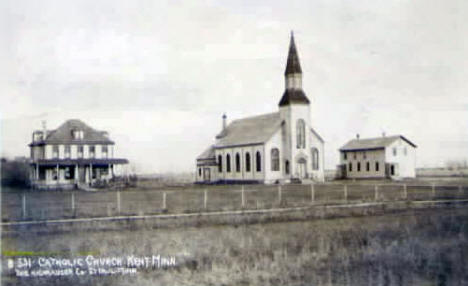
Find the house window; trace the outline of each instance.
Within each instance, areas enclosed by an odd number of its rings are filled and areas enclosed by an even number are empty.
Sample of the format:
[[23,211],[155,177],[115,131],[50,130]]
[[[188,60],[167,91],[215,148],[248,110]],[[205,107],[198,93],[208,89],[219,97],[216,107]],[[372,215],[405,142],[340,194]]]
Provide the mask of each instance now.
[[261,155],[259,151],[257,151],[256,154],[256,171],[259,172],[261,171]]
[[107,158],[108,156],[108,146],[106,145],[102,145],[102,158]]
[[360,172],[361,166],[360,162],[357,162],[357,171]]
[[379,162],[375,162],[375,171],[379,171]]
[[279,151],[277,148],[273,148],[272,150],[271,148],[271,170],[274,171],[278,171],[280,170],[280,166]]
[[370,170],[370,162],[367,162],[366,165],[366,171],[369,172]]
[[350,161],[349,166],[349,170],[351,173],[352,169],[352,164]]
[[296,133],[297,139],[296,146],[297,144],[297,149],[300,149],[305,148],[305,121],[302,119],[298,119],[296,125]]
[[345,152],[343,153],[344,159],[345,160],[347,160],[347,153]]
[[222,172],[222,156],[220,155],[218,155],[218,172]]
[[246,172],[250,172],[251,168],[251,163],[250,154],[248,151],[245,155],[245,164]]
[[230,154],[227,154],[226,157],[226,172],[231,172],[231,159]]
[[65,148],[65,158],[70,158],[71,148],[71,146],[70,145],[66,145]]
[[201,168],[198,169],[199,176],[201,176],[202,172]]
[[397,154],[397,149],[395,146],[393,149],[393,156],[396,156]]
[[59,146],[57,145],[53,145],[53,158],[58,158],[59,156]]
[[289,172],[289,162],[287,159],[285,162],[285,172],[288,176]]
[[363,152],[363,159],[366,159],[367,158],[366,153],[367,152]]
[[83,158],[83,149],[84,149],[82,145],[80,145],[79,147],[78,145],[77,152],[77,157],[79,158]]
[[89,156],[90,158],[94,158],[95,156],[95,146],[93,145],[91,146],[89,146]]
[[312,169],[315,170],[319,170],[319,153],[317,148],[312,148],[312,152],[311,150],[312,156]]
[[357,157],[356,152],[353,152],[353,159],[356,159]]
[[64,178],[67,180],[74,179],[74,175],[72,171],[71,173],[71,168],[69,167],[65,167],[64,172]]
[[240,166],[240,157],[239,153],[236,153],[235,159],[236,167],[236,172],[240,172],[241,167]]

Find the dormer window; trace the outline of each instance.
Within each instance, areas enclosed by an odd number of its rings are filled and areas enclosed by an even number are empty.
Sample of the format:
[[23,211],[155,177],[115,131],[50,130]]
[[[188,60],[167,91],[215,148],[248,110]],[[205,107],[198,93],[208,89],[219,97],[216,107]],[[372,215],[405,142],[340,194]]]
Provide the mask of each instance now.
[[84,134],[83,130],[72,130],[72,133],[73,139],[78,140],[82,140],[84,136]]

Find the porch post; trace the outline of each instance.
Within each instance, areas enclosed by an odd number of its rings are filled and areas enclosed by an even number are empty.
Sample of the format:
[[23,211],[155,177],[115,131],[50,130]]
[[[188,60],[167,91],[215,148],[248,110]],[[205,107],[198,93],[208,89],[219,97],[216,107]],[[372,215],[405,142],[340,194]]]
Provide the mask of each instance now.
[[57,163],[56,167],[57,177],[57,186],[59,184],[60,176],[59,170],[59,166]]
[[90,163],[89,176],[89,182],[91,185],[92,182],[92,178],[93,180],[92,175],[92,163]]
[[75,177],[74,175],[75,179],[75,183],[78,183],[79,181],[79,175],[78,168],[78,164],[75,164],[75,169],[74,173]]
[[109,179],[109,176],[111,173],[110,174],[111,164],[108,164],[108,169],[106,181],[107,180]]
[[39,178],[39,166],[37,162],[36,164],[35,173],[35,177],[37,181]]

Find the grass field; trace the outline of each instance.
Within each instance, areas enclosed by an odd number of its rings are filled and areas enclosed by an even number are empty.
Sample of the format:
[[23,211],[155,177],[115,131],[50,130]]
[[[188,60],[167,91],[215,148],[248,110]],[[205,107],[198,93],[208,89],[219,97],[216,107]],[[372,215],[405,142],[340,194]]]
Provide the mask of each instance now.
[[101,191],[95,192],[71,191],[43,191],[39,192],[11,191],[3,191],[2,196],[2,221],[36,220],[78,217],[96,217],[122,215],[135,215],[169,213],[193,213],[205,211],[210,211],[269,208],[344,203],[378,201],[446,199],[455,199],[468,198],[468,179],[458,178],[444,180],[440,178],[434,179],[427,178],[423,180],[398,182],[390,181],[336,181],[324,184],[306,185],[213,185],[209,186],[201,185],[165,186],[150,180],[140,181],[136,187],[118,191]]
[[2,251],[53,252],[69,258],[84,252],[91,252],[97,256],[142,255],[160,254],[177,256],[178,267],[167,270],[146,270],[134,276],[114,276],[30,279],[4,274],[2,285],[466,285],[468,281],[468,265],[465,260],[468,255],[468,209],[464,208],[410,211],[392,215],[314,220],[303,222],[273,223],[231,226],[227,225],[168,229],[141,229],[117,231],[54,233],[32,235],[28,233],[2,239]]

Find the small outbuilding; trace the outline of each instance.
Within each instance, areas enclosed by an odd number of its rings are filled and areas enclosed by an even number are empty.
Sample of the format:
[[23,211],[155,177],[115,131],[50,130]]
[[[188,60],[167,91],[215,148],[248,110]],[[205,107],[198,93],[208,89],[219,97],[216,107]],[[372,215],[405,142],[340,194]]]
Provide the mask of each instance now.
[[383,135],[382,137],[361,139],[358,134],[356,139],[351,140],[339,149],[340,153],[340,164],[338,168],[339,173],[342,178],[414,178],[416,175],[416,145],[402,135],[387,136]]

